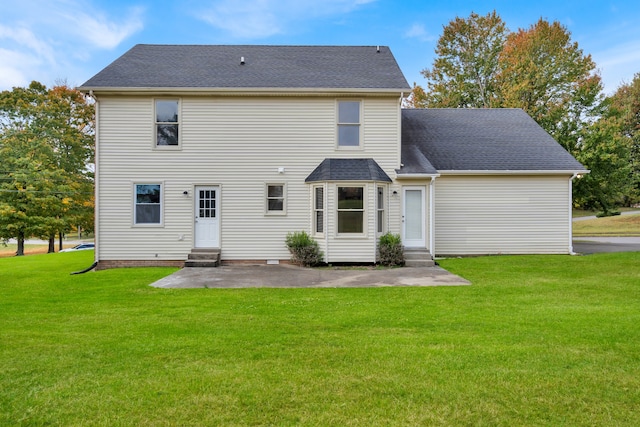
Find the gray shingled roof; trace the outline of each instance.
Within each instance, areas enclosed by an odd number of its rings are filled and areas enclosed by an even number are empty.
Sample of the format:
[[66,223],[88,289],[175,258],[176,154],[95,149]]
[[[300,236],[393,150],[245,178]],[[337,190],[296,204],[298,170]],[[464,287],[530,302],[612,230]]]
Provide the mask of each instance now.
[[[307,88],[392,89],[400,91],[410,91],[409,86],[389,48],[381,45],[378,52],[376,46],[280,46],[258,45],[147,45],[141,44],[135,46],[82,85],[80,89],[117,88]],[[242,56],[246,62],[241,64]]]
[[372,158],[360,159],[332,159],[328,158],[323,160],[320,164],[305,180],[305,182],[332,181],[375,181],[392,182],[390,178],[378,164]]
[[416,173],[433,173],[433,168],[439,171],[449,170],[536,171],[582,171],[586,168],[578,162],[526,113],[520,109],[404,109],[402,113],[402,158],[403,168],[397,172],[401,174]]

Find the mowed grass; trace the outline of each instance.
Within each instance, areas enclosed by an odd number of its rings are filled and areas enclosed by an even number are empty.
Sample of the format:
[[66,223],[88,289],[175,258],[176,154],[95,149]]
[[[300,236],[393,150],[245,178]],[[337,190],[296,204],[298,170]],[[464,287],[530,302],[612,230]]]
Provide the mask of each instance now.
[[[43,254],[48,252],[48,245],[44,244],[25,244],[24,251],[25,255]],[[13,243],[5,245],[0,244],[0,258],[7,257],[11,257],[16,255],[17,249],[17,244]]]
[[131,426],[186,425],[312,425],[363,426],[419,425],[640,425],[640,253],[606,254],[580,257],[558,256],[487,257],[442,260],[442,266],[474,283],[466,287],[333,289],[203,289],[173,290],[150,288],[148,284],[174,270],[156,268],[111,270],[72,276],[68,274],[91,264],[93,251],[83,252],[0,259],[0,425]]
[[[24,255],[46,254],[48,251],[48,244],[25,244],[24,251]],[[13,243],[9,243],[5,245],[0,243],[0,258],[8,257],[12,257],[16,255],[17,249],[17,244]],[[77,243],[67,243],[63,243],[63,248],[68,248],[76,246]],[[59,249],[58,242],[56,240],[55,249],[58,253]]]
[[631,214],[578,221],[573,222],[573,236],[640,236],[640,214]]

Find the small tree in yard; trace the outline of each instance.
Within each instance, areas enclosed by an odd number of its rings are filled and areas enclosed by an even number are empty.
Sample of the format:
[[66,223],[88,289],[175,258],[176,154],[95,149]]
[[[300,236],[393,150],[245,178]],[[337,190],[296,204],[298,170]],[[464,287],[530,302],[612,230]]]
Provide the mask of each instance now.
[[386,233],[379,238],[379,260],[381,265],[388,266],[399,266],[404,265],[405,261],[403,248],[400,235],[390,233]]
[[285,242],[289,251],[292,256],[291,261],[306,267],[317,265],[323,263],[323,254],[319,247],[318,242],[308,235],[305,231],[288,233]]

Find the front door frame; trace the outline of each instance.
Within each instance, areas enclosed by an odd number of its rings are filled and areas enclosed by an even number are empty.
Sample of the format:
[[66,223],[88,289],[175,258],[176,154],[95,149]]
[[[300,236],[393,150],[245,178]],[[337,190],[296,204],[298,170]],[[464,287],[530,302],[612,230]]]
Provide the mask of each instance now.
[[[221,210],[221,189],[220,185],[196,185],[194,188],[194,238],[193,240],[194,248],[220,248],[220,226],[221,220],[220,216]],[[216,192],[215,197],[215,205],[214,209],[215,215],[215,220],[213,226],[213,237],[207,241],[208,240],[199,239],[198,236],[199,229],[198,222],[201,221],[199,208],[200,194],[201,189],[203,191],[212,190]]]
[[[402,186],[402,193],[403,198],[402,207],[402,234],[403,246],[411,248],[426,248],[426,196],[425,198],[426,190],[426,186],[412,185],[410,186]],[[420,221],[421,237],[419,238],[408,239],[406,230],[407,220],[407,191],[420,191],[420,202],[421,200],[420,208],[421,210],[419,220]],[[415,212],[408,212],[411,215]]]

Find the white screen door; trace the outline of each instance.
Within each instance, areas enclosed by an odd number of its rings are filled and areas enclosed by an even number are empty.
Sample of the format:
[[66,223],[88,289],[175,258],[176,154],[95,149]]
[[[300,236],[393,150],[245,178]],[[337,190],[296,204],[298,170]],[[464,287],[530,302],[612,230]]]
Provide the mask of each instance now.
[[219,210],[220,204],[219,191],[219,187],[215,186],[198,186],[195,191],[196,195],[195,200],[195,248],[218,248],[220,244],[219,239]]
[[425,247],[425,191],[424,187],[403,187],[403,198],[404,202],[403,209],[403,244],[407,247]]

